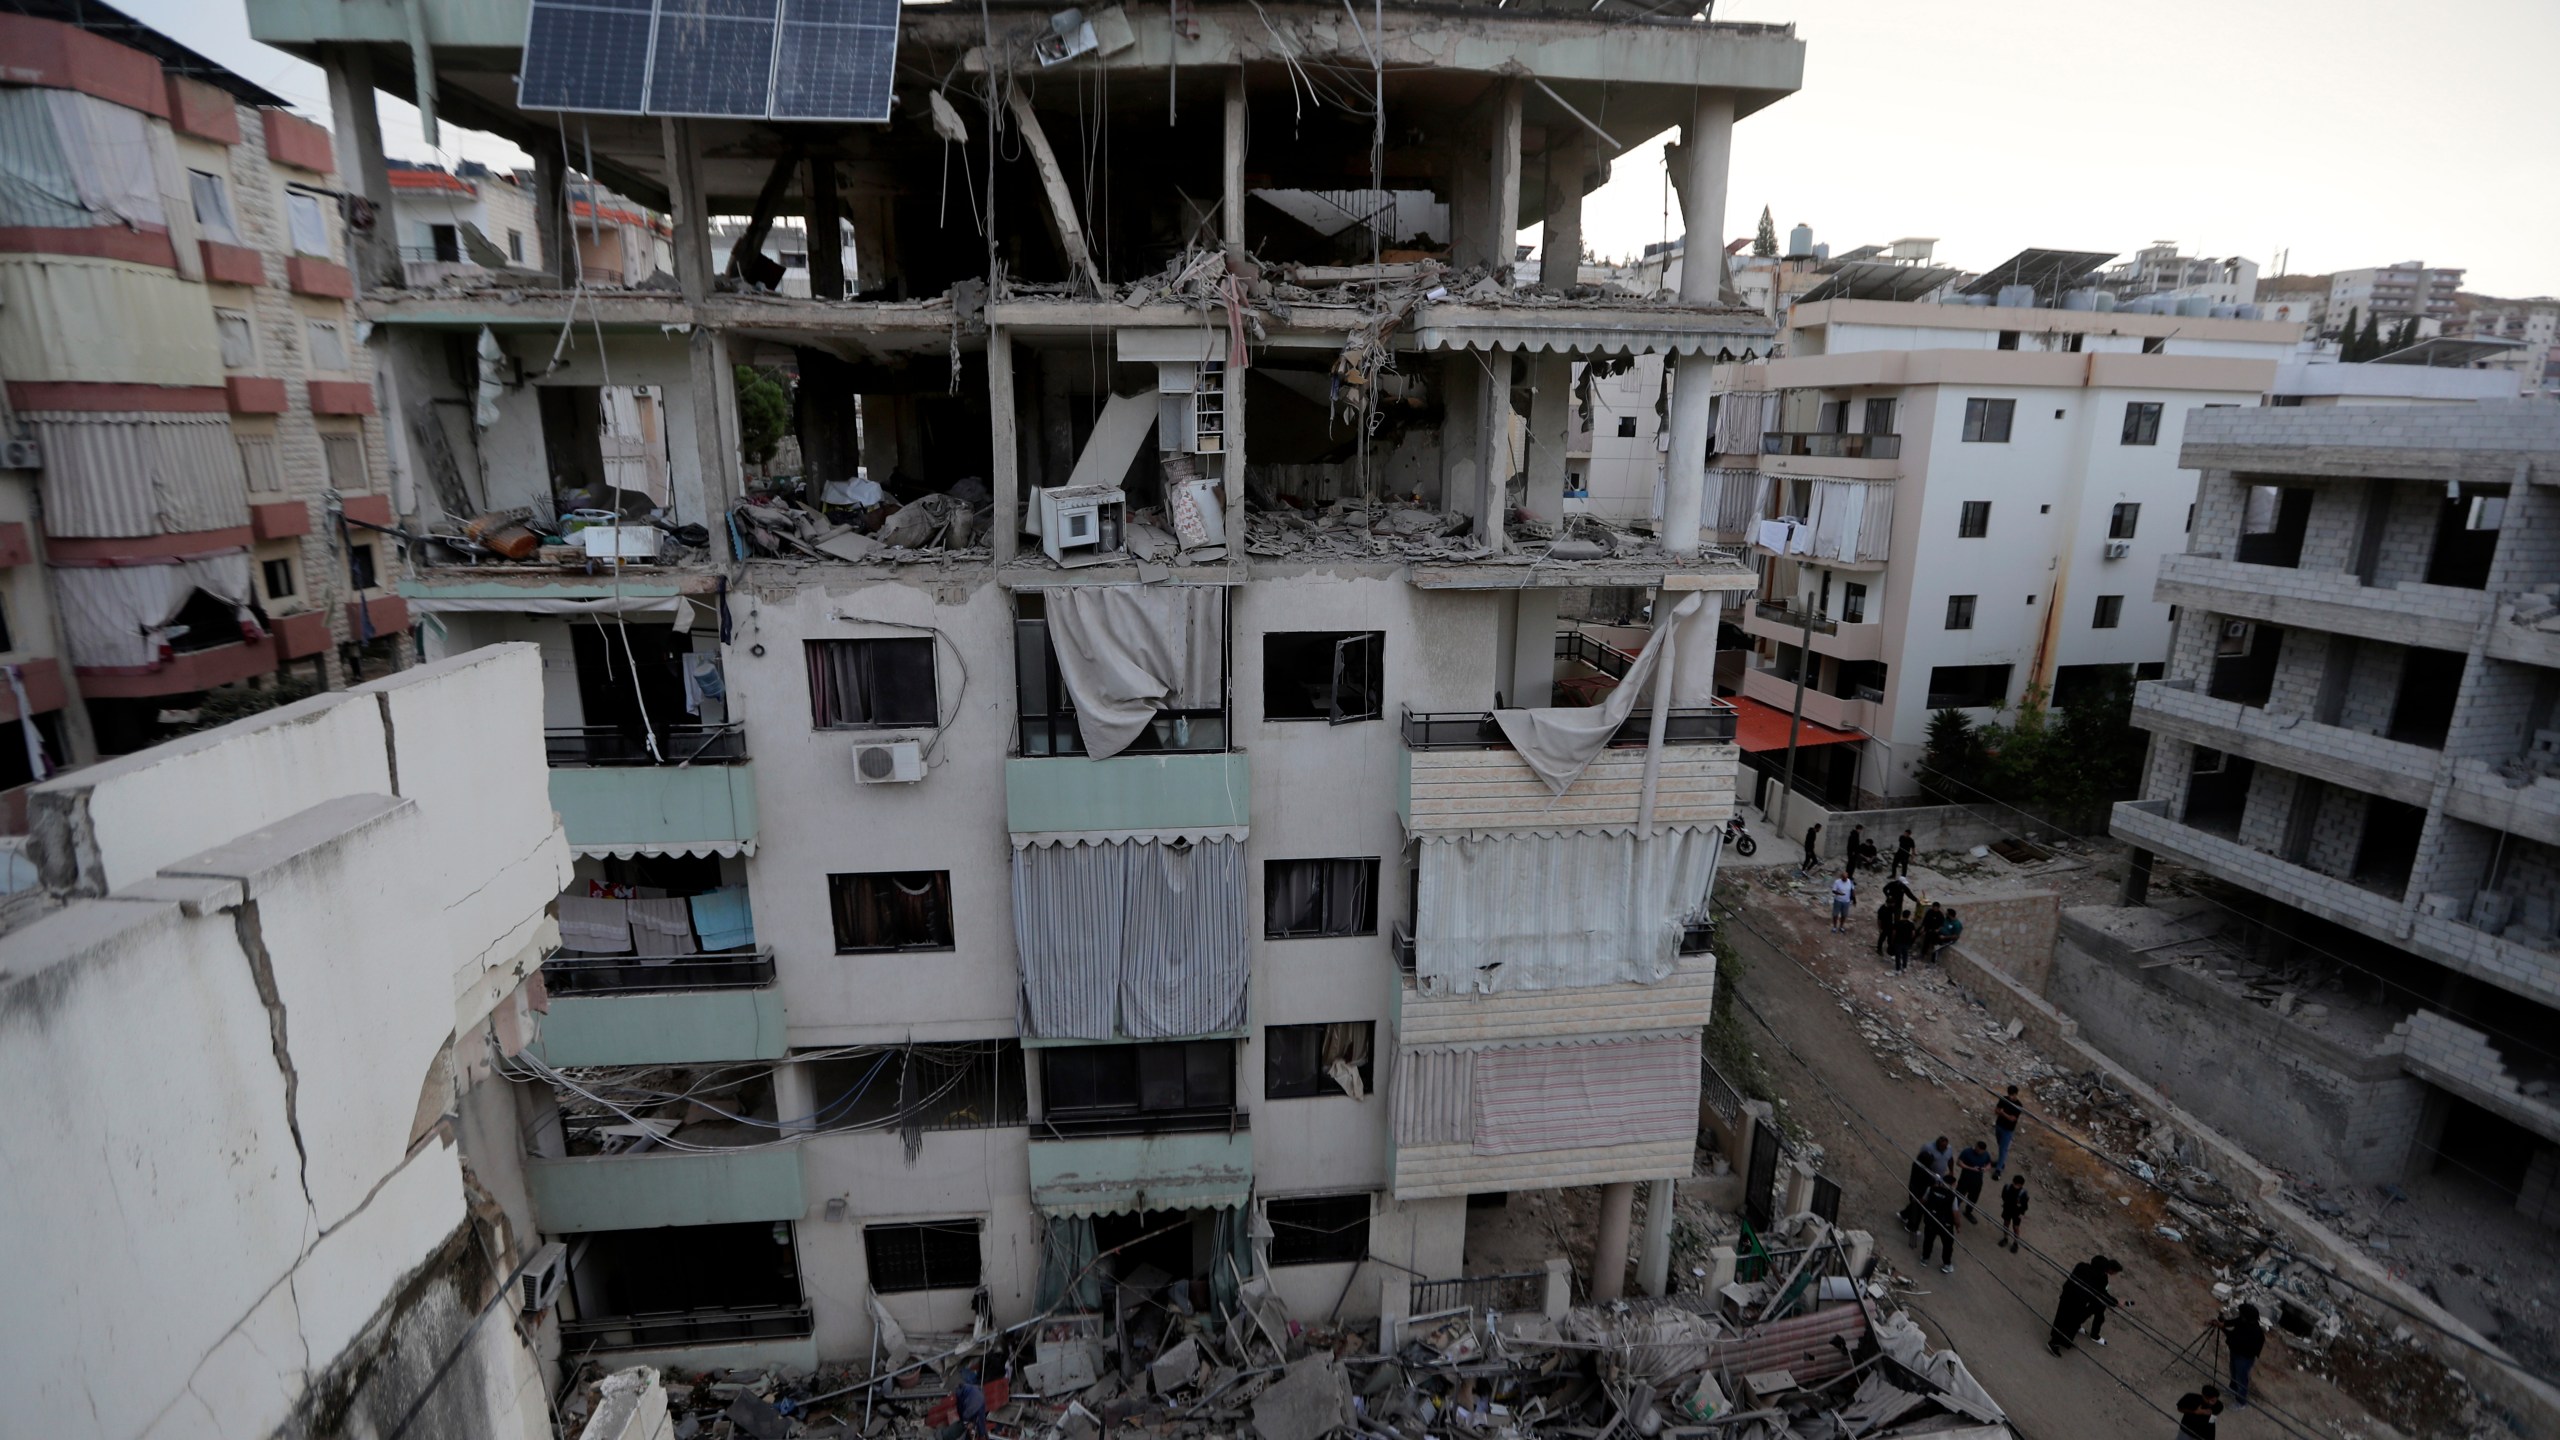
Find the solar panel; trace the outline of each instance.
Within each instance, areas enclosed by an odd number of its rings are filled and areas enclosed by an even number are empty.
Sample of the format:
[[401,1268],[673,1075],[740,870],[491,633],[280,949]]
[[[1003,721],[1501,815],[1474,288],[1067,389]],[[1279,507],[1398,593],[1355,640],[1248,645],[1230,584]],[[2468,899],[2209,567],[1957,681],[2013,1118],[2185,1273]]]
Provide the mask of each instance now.
[[653,0],[533,0],[519,89],[519,102],[524,108],[632,114],[643,113],[653,16]]
[[2006,285],[2030,285],[2047,300],[2073,287],[2114,257],[2115,252],[2080,252],[2030,247],[1990,268],[1961,288],[1960,294],[1994,296]]
[[774,118],[887,121],[889,115],[897,42],[898,0],[785,0],[771,113]]
[[532,0],[518,98],[524,108],[668,116],[886,122],[890,115],[898,37],[899,0]]

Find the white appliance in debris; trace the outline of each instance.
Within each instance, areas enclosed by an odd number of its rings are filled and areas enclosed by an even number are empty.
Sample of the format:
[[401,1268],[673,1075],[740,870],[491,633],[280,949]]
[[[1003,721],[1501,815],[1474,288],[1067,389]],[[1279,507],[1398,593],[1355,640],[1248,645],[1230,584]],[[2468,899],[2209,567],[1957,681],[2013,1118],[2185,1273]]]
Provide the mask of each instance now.
[[650,526],[605,526],[588,526],[570,537],[593,559],[654,559],[659,555],[663,532]]
[[552,1307],[565,1280],[566,1248],[563,1242],[554,1241],[546,1243],[537,1250],[518,1277],[520,1310],[526,1314],[537,1314]]
[[1038,531],[1045,551],[1052,561],[1067,568],[1125,559],[1125,493],[1116,486],[1088,485],[1037,489]]
[[859,745],[855,751],[855,767],[857,780],[865,784],[908,784],[920,782],[927,776],[921,743],[911,740]]

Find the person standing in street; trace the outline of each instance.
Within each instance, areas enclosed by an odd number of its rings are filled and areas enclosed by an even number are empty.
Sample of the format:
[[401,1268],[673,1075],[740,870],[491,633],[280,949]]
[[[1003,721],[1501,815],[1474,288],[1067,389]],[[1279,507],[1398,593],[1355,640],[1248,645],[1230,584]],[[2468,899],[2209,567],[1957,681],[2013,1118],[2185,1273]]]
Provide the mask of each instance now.
[[2207,1383],[2200,1392],[2182,1395],[2177,1403],[2180,1419],[2179,1440],[2216,1440],[2218,1418],[2223,1409],[2221,1391],[2214,1385]]
[[1851,870],[1845,868],[1831,883],[1831,928],[1833,933],[1845,933],[1855,900],[1856,884]]
[[1925,964],[1932,960],[1944,911],[1938,903],[1932,902],[1921,911],[1918,923],[1917,940],[1921,957]]
[[1907,969],[1912,945],[1917,929],[1914,921],[1908,913],[1897,910],[1891,925],[1890,951],[1895,973],[1902,973]]
[[1893,862],[1894,874],[1907,876],[1916,850],[1916,843],[1910,831],[1905,828],[1896,843]]
[[2048,1351],[2057,1356],[2075,1346],[2076,1337],[2083,1323],[2090,1325],[2091,1339],[2102,1346],[2106,1343],[2098,1332],[2106,1311],[2123,1302],[2108,1291],[2109,1278],[2123,1271],[2120,1263],[2105,1255],[2096,1255],[2074,1267],[2064,1282],[2048,1339]]
[[1879,956],[1887,956],[1889,952],[1893,924],[1900,911],[1900,901],[1888,884],[1883,901],[1877,909],[1877,935],[1875,953]]
[[1919,1261],[1924,1267],[1929,1261],[1934,1244],[1942,1257],[1941,1274],[1954,1274],[1953,1255],[1954,1232],[1958,1223],[1958,1193],[1946,1178],[1934,1176],[1923,1202],[1924,1232]]
[[2029,1209],[2030,1198],[2026,1188],[2024,1176],[2011,1177],[1999,1196],[2002,1222],[2002,1233],[1998,1243],[2014,1253],[2021,1251],[2021,1234],[2023,1222]]
[[1957,1190],[1963,1201],[1964,1218],[1968,1223],[1979,1224],[1978,1206],[1993,1158],[1986,1143],[1978,1141],[1968,1145],[1957,1157]]
[[2243,1303],[2232,1316],[2217,1321],[2229,1356],[2232,1404],[2237,1408],[2246,1408],[2249,1403],[2251,1373],[2265,1346],[2266,1334],[2255,1304]]
[[1853,826],[1848,838],[1844,853],[1844,867],[1853,878],[1861,858],[1862,826]]
[[2007,1087],[2006,1095],[1998,1101],[1995,1107],[1995,1130],[1996,1152],[1993,1173],[1995,1180],[2005,1174],[2006,1163],[2016,1131],[2023,1117],[2023,1107],[2019,1097],[2019,1086],[2013,1084]]
[[1800,866],[1800,873],[1811,874],[1818,866],[1818,843],[1822,827],[1818,822],[1807,829],[1803,842],[1803,856]]
[[1926,1197],[1932,1185],[1948,1177],[1952,1162],[1952,1154],[1947,1137],[1941,1136],[1917,1152],[1907,1183],[1908,1203],[1899,1216],[1913,1244],[1918,1245],[1926,1210]]

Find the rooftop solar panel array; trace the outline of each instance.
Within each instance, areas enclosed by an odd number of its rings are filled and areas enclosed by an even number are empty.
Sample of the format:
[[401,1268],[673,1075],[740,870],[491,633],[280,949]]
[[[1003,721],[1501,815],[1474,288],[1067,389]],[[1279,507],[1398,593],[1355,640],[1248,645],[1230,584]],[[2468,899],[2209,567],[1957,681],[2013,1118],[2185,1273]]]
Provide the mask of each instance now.
[[692,117],[881,122],[889,118],[896,56],[899,0],[533,0],[519,82],[519,104],[528,109]]

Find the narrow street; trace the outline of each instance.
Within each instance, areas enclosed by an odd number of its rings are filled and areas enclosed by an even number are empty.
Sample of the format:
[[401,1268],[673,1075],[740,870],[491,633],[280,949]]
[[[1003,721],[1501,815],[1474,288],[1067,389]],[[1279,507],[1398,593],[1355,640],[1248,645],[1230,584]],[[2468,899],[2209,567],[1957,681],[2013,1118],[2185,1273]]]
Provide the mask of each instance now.
[[[1956,1348],[2029,1440],[2117,1437],[2148,1440],[2175,1433],[2178,1395],[2227,1378],[2176,1359],[2213,1316],[2212,1269],[2200,1256],[2155,1234],[2157,1202],[2129,1180],[2030,1121],[2012,1149],[2011,1171],[2026,1174],[2033,1199],[2023,1254],[1997,1249],[1998,1222],[1987,1190],[1982,1220],[1959,1234],[1955,1274],[1921,1266],[1897,1219],[1911,1154],[1942,1133],[1957,1147],[1990,1137],[1994,1093],[1932,1068],[1936,1082],[1875,1053],[1843,993],[1854,984],[1861,1008],[1909,1015],[1928,1001],[1969,1005],[1936,967],[1918,964],[1899,977],[1872,953],[1872,923],[1836,937],[1808,902],[1744,884],[1729,891],[1744,907],[1721,925],[1730,983],[1744,1005],[1744,1029],[1783,1104],[1779,1113],[1791,1132],[1825,1150],[1822,1170],[1842,1186],[1841,1224],[1874,1233],[1881,1258],[1910,1281],[1903,1297],[1939,1342]],[[2220,1433],[2229,1437],[2397,1435],[2328,1383],[2296,1372],[2283,1344],[2271,1340],[2254,1383],[2261,1405],[2224,1414]],[[2125,1264],[2114,1288],[2131,1306],[2108,1317],[2104,1347],[2088,1343],[2055,1359],[2043,1343],[2068,1267],[2101,1252]],[[2034,1057],[2023,1042],[1985,1041],[1972,1065],[1987,1084],[2021,1081]]]

